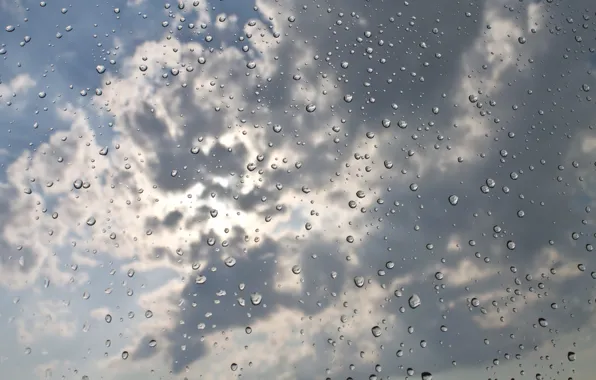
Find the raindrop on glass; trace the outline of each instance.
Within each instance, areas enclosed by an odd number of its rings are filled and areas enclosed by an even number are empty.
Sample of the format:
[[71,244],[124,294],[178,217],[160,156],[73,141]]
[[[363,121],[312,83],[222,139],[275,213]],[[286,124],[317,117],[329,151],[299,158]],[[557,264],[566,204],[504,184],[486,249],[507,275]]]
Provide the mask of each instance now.
[[421,301],[420,297],[416,294],[414,294],[409,298],[408,303],[410,307],[410,308],[414,309],[421,305]]

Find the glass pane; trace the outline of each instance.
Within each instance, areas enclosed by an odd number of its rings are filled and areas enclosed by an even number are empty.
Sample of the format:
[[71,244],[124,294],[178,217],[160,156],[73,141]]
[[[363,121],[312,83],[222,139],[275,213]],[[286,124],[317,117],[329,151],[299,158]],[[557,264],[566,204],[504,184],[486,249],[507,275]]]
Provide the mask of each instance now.
[[531,0],[454,2],[434,0],[394,1],[195,0],[169,3],[140,0],[104,2],[1,0],[0,5],[0,265],[0,371],[6,379],[370,379],[454,380],[459,379],[587,379],[593,377],[596,260],[593,204],[596,186],[596,115],[591,88],[595,88],[596,10],[592,1]]

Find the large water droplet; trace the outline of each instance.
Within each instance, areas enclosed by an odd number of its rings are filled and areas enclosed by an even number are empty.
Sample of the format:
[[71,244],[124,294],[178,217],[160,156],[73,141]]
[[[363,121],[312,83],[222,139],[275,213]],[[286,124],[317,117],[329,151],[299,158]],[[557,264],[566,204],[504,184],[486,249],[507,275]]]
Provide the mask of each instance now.
[[226,266],[228,267],[232,267],[235,266],[236,262],[236,259],[233,257],[227,257],[224,261]]
[[408,302],[409,306],[413,309],[414,309],[421,305],[421,301],[420,297],[416,294],[414,294],[409,298]]
[[360,288],[364,286],[365,280],[363,276],[355,276],[354,278],[354,282],[357,287]]
[[257,292],[250,294],[250,299],[252,304],[256,306],[262,303],[262,295],[259,293],[255,293]]

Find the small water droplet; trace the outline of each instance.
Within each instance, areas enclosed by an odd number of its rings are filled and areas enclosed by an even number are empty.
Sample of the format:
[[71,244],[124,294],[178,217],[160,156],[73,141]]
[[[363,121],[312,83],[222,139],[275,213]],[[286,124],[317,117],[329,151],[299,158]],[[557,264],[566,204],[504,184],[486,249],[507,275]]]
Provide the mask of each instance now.
[[99,74],[103,74],[106,70],[105,66],[103,65],[98,65],[96,66],[96,70]]
[[374,337],[380,337],[382,333],[382,331],[380,327],[378,326],[374,326],[371,331]]
[[314,112],[316,109],[316,105],[314,104],[308,104],[306,107],[306,111],[310,113]]
[[291,270],[292,270],[293,273],[297,275],[301,273],[301,267],[298,265],[294,265]]
[[93,217],[89,217],[86,222],[87,225],[92,226],[96,224],[96,219]]
[[459,197],[456,195],[450,195],[448,199],[450,204],[453,206],[457,205],[459,200]]

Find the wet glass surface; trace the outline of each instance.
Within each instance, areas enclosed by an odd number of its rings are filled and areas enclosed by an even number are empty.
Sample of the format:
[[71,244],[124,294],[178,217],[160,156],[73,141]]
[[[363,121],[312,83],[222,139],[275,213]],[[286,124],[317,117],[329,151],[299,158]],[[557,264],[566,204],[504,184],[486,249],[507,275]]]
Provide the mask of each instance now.
[[594,200],[596,189],[596,113],[591,88],[595,88],[596,6],[589,0],[500,1],[295,1],[291,0],[154,2],[146,0],[86,2],[0,0],[0,374],[6,379],[373,379],[588,379],[593,377],[596,283]]

